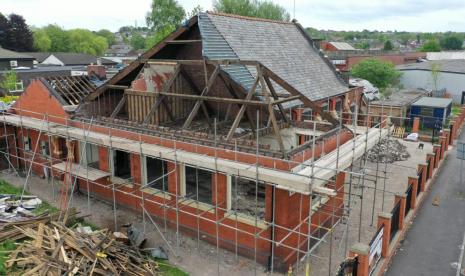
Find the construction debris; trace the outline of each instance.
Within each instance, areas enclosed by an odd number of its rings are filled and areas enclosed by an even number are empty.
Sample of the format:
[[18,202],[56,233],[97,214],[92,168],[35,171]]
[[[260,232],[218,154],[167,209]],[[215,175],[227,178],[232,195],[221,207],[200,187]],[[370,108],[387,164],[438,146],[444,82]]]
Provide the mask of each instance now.
[[22,235],[31,239],[20,244],[16,250],[11,253],[6,263],[6,267],[27,271],[27,275],[143,275],[155,275],[159,274],[157,263],[140,254],[138,250],[115,240],[112,233],[107,230],[94,231],[89,234],[79,232],[64,226],[61,222],[52,221],[47,225],[41,221],[36,228],[14,226]]
[[42,202],[40,199],[34,196],[23,196],[22,201],[20,195],[6,195],[2,194],[0,197],[0,222],[9,222],[26,220],[34,215],[29,211],[37,208]]
[[398,140],[392,139],[384,138],[370,150],[367,154],[367,158],[370,162],[393,163],[397,161],[402,161],[407,160],[410,156],[405,145],[401,144]]

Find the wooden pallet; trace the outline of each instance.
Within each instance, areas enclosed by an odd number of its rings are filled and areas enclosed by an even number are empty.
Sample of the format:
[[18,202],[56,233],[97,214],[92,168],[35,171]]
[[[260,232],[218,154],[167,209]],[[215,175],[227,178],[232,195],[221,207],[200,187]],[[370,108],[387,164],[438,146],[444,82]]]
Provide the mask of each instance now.
[[395,127],[395,128],[392,135],[394,137],[403,139],[404,137],[405,132],[405,128],[403,127]]

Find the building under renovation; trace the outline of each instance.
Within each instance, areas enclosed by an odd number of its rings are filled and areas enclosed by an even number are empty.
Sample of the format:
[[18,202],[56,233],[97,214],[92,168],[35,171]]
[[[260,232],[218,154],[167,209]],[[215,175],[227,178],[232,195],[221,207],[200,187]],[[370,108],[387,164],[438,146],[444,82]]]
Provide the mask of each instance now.
[[198,238],[248,257],[266,266],[282,271],[307,256],[344,214],[343,207],[345,170],[389,130],[380,128],[357,127],[356,118],[360,89],[350,89],[330,63],[323,58],[301,26],[295,22],[279,22],[220,14],[203,13],[192,18],[161,42],[153,47],[98,89],[85,77],[54,77],[35,79],[10,111],[1,116],[4,123],[2,149],[7,152],[9,165],[46,177],[65,180],[70,176],[71,187],[121,206],[150,214],[158,223],[163,222],[180,233]]

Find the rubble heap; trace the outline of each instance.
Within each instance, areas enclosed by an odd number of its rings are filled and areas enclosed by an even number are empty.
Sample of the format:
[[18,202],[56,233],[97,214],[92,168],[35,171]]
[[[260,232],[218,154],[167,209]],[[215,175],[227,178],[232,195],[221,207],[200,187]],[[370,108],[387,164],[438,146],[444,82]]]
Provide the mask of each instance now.
[[397,139],[392,139],[384,138],[370,150],[367,154],[367,159],[371,162],[389,163],[393,163],[397,161],[402,161],[407,160],[410,156],[405,145],[401,144]]

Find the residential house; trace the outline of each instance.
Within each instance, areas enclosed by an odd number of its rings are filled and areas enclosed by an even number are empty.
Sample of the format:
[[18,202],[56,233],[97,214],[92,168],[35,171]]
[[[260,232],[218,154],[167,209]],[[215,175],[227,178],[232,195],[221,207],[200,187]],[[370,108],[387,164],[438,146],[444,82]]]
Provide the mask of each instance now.
[[34,58],[31,56],[24,53],[21,53],[8,50],[0,47],[0,71],[8,70],[12,70],[16,68],[24,68],[22,67],[32,68],[33,66],[33,62]]

